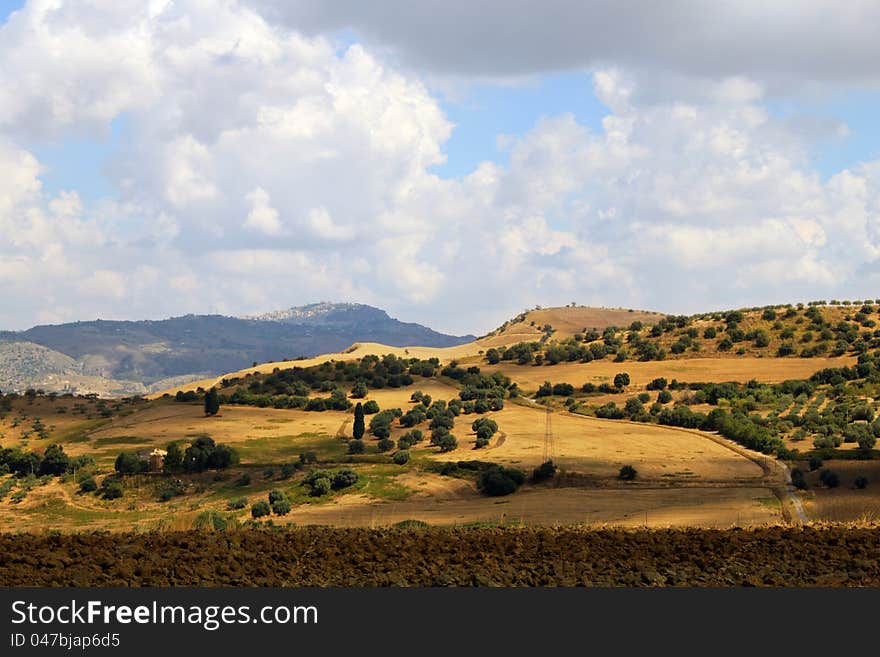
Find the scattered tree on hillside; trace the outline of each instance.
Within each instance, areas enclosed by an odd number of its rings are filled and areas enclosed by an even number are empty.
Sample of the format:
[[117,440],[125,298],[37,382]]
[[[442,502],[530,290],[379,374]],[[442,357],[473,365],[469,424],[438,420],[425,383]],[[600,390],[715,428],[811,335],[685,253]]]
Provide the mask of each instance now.
[[614,387],[618,389],[623,389],[630,385],[630,376],[626,373],[619,373],[614,376],[613,383]]
[[361,440],[365,433],[365,429],[364,408],[362,403],[358,402],[355,407],[354,413],[353,430],[353,438],[356,440]]
[[205,413],[208,417],[215,415],[219,412],[220,406],[219,394],[214,386],[206,394],[204,403]]

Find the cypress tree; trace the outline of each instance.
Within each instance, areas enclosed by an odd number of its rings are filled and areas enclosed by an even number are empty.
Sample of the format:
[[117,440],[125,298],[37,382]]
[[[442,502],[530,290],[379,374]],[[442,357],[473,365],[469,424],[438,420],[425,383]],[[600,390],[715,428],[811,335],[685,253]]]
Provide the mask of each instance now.
[[216,415],[220,408],[219,396],[215,387],[213,387],[205,394],[205,415]]
[[358,402],[355,407],[354,414],[353,437],[356,441],[362,439],[365,433],[365,427],[364,412],[362,403]]

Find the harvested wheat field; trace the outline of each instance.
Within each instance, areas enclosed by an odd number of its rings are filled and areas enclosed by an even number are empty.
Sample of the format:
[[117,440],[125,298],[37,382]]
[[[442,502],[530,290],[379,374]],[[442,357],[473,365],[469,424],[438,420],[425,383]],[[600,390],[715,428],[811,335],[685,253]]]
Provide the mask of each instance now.
[[587,530],[576,528],[361,529],[312,528],[240,531],[227,533],[177,532],[136,534],[0,535],[0,586],[599,586],[880,586],[880,527],[831,527],[772,527],[749,530]]
[[510,363],[494,365],[481,364],[481,369],[489,374],[500,370],[526,391],[533,391],[546,381],[553,383],[570,383],[578,388],[585,383],[610,383],[617,373],[624,372],[630,374],[632,390],[642,388],[653,379],[660,377],[687,382],[714,382],[733,381],[746,382],[752,379],[762,382],[772,383],[792,379],[806,379],[820,369],[853,365],[857,360],[849,355],[835,358],[764,358],[748,357],[726,358],[692,358],[648,362],[632,361],[617,363],[608,360],[585,363],[561,363],[551,366],[518,365]]
[[[607,420],[565,413],[554,413],[551,418],[556,463],[566,471],[586,473],[600,479],[615,477],[622,465],[631,464],[639,471],[639,481],[668,482],[690,481],[738,483],[761,481],[765,473],[760,466],[733,449],[708,438],[706,434],[651,424]],[[489,414],[498,423],[499,431],[504,433],[503,441],[498,438],[489,452],[493,461],[533,468],[542,462],[546,416],[544,408],[510,404],[502,411]],[[762,455],[755,455],[755,459],[763,459]]]
[[580,524],[632,527],[676,527],[693,526],[719,528],[755,526],[782,522],[780,502],[768,488],[720,487],[666,489],[636,488],[591,489],[587,488],[528,488],[504,499],[488,498],[477,494],[472,487],[464,485],[459,491],[441,492],[431,488],[419,489],[419,494],[404,501],[372,503],[362,500],[342,498],[335,504],[299,507],[289,518],[295,525],[328,525],[346,527],[374,527],[391,525],[414,518],[431,525],[503,524],[545,526]]

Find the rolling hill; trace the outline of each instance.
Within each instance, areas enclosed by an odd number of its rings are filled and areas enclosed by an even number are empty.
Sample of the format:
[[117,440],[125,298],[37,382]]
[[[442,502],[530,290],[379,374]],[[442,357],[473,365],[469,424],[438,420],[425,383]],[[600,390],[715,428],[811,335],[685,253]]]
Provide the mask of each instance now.
[[23,390],[28,387],[40,387],[48,391],[96,392],[102,395],[135,394],[242,368],[251,363],[305,357],[342,350],[359,341],[379,342],[394,346],[419,345],[430,347],[445,347],[470,342],[475,337],[446,335],[414,323],[406,323],[390,317],[385,311],[362,304],[319,303],[264,315],[240,318],[217,315],[191,315],[155,321],[108,321],[100,320],[36,327],[20,332],[0,332],[0,344],[5,349],[0,356],[0,389]]

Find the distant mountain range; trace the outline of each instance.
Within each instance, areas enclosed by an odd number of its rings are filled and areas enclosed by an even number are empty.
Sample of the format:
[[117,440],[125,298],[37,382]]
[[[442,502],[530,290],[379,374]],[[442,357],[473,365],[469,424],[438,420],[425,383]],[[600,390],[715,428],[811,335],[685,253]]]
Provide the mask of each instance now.
[[394,346],[452,346],[475,340],[474,335],[454,336],[442,334],[415,323],[406,323],[390,317],[385,311],[367,305],[348,303],[319,303],[256,316],[189,315],[157,321],[107,321],[101,320],[35,327],[25,331],[0,333],[0,391],[21,391],[31,387],[60,392],[95,393],[106,395],[136,394],[162,389],[185,382],[247,367],[253,362],[266,362],[341,351],[355,342],[377,342]]

